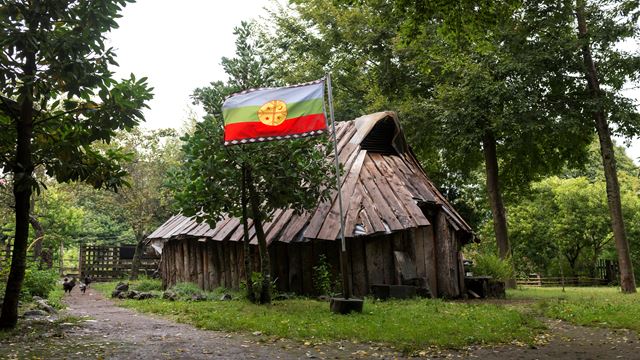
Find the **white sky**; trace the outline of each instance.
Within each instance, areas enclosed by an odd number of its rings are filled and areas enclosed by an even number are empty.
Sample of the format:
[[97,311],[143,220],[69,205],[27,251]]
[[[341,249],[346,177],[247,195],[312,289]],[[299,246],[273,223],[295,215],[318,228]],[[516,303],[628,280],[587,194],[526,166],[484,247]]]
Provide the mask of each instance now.
[[224,1],[202,0],[140,0],[126,6],[118,22],[120,27],[110,34],[111,45],[116,49],[116,59],[120,66],[116,70],[116,77],[127,77],[133,72],[137,77],[148,76],[150,85],[154,88],[154,98],[149,104],[151,108],[145,111],[146,122],[143,126],[150,128],[178,128],[187,120],[190,110],[200,110],[192,106],[189,97],[195,88],[208,85],[211,81],[224,80],[226,77],[220,65],[221,56],[233,56],[235,50],[233,28],[242,21],[256,18],[264,13],[264,7],[272,3],[268,0],[238,0]]
[[[237,0],[225,1],[203,0],[139,0],[124,9],[122,18],[118,21],[120,28],[115,30],[110,36],[112,46],[116,49],[117,58],[120,68],[114,69],[117,77],[126,77],[133,72],[137,77],[148,76],[150,85],[154,88],[154,98],[149,104],[151,108],[145,111],[146,122],[143,126],[149,128],[180,128],[192,110],[201,115],[203,111],[192,105],[189,97],[195,88],[208,85],[210,81],[224,80],[226,77],[220,65],[220,59],[224,56],[233,56],[235,48],[234,43],[233,28],[243,20],[250,20],[265,14],[264,7],[271,7],[272,0]],[[636,139],[626,153],[637,163],[640,163],[640,141]],[[626,94],[640,100],[640,92],[636,89]],[[622,139],[617,139],[618,144],[622,143]]]

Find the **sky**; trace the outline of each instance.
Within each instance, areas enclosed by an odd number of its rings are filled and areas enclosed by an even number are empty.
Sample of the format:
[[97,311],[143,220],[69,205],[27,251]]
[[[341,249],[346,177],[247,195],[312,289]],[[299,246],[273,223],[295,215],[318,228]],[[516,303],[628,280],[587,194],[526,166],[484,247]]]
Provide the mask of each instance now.
[[127,77],[132,73],[139,77],[146,76],[154,90],[154,99],[149,103],[150,109],[145,111],[146,122],[143,127],[155,129],[172,127],[179,128],[188,118],[190,110],[202,115],[201,109],[192,105],[189,97],[195,88],[205,86],[213,81],[226,79],[220,63],[221,56],[233,56],[235,50],[233,28],[242,22],[265,14],[264,7],[271,4],[271,0],[234,0],[230,1],[194,0],[139,0],[135,3],[127,5],[122,13],[123,17],[118,20],[119,28],[109,34],[109,43],[115,50],[119,67],[114,70],[117,78]]
[[[233,28],[239,25],[241,21],[253,19],[266,15],[265,7],[273,8],[272,0],[233,0],[229,1],[195,0],[137,0],[137,2],[126,6],[118,22],[120,26],[109,35],[110,45],[115,48],[119,67],[115,69],[116,77],[127,77],[133,72],[137,77],[148,76],[150,85],[154,88],[154,99],[149,103],[150,109],[145,110],[146,123],[142,127],[153,129],[173,127],[179,129],[192,114],[203,116],[202,108],[192,105],[189,97],[195,88],[205,86],[214,81],[227,79],[219,63],[223,56],[232,57],[235,51]],[[638,164],[640,164],[640,140],[635,139],[626,153]],[[640,90],[634,88],[625,94],[640,100]],[[622,144],[622,139],[616,139],[617,144]]]

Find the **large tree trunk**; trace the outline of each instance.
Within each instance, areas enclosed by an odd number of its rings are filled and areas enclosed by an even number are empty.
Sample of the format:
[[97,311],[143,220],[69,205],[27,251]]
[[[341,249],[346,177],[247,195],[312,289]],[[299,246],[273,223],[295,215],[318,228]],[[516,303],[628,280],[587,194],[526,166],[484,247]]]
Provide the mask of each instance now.
[[620,282],[622,291],[626,293],[636,293],[636,286],[629,248],[624,225],[614,150],[607,118],[603,108],[597,70],[592,58],[585,14],[585,0],[576,0],[576,15],[578,26],[578,36],[582,43],[582,51],[585,75],[587,80],[590,96],[595,108],[592,114],[598,135],[606,182],[606,190],[612,226],[618,257],[620,272]]
[[[25,84],[22,96],[20,116],[16,122],[17,138],[16,161],[13,167],[14,183],[13,190],[15,201],[15,237],[11,268],[7,282],[0,320],[0,329],[14,328],[17,324],[18,312],[18,302],[24,278],[26,265],[26,254],[28,245],[30,204],[33,168],[31,142],[33,131],[33,94],[32,85]],[[27,52],[24,73],[24,77],[30,81],[34,76],[36,68],[34,53]]]
[[266,304],[271,303],[271,286],[270,263],[269,253],[266,242],[266,237],[262,225],[263,216],[260,210],[260,201],[256,190],[250,167],[246,170],[247,178],[247,184],[249,192],[249,196],[252,212],[252,217],[258,241],[260,259],[261,263],[262,280],[260,296],[259,300],[261,304]]
[[[502,259],[511,259],[511,249],[507,229],[506,213],[499,185],[499,172],[495,137],[492,131],[487,129],[483,135],[483,151],[485,159],[486,179],[486,183],[493,219],[493,225],[500,257]],[[515,279],[511,279],[507,280],[507,287],[515,287]]]
[[248,224],[247,220],[248,216],[247,208],[248,204],[247,191],[247,170],[246,165],[242,165],[242,194],[241,203],[242,209],[243,237],[244,259],[245,277],[247,294],[247,298],[252,302],[256,301],[252,278],[253,271],[252,262]]
[[141,258],[143,254],[144,250],[144,235],[141,233],[136,233],[136,246],[133,259],[132,260],[131,271],[130,276],[130,280],[135,280],[138,278],[139,270],[141,263]]

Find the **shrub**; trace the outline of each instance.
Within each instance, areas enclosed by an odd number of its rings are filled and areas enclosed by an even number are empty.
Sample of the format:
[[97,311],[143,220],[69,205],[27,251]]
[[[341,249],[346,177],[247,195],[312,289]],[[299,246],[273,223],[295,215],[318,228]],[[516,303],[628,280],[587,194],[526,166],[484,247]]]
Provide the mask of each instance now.
[[473,273],[477,276],[490,276],[498,280],[503,280],[512,279],[514,275],[512,266],[510,260],[502,260],[497,255],[490,253],[479,253],[475,255],[474,259]]
[[156,291],[162,291],[162,283],[161,281],[157,279],[153,279],[145,277],[141,277],[140,280],[137,281],[134,286],[135,290],[143,292]]
[[55,270],[47,269],[42,270],[38,268],[36,264],[31,264],[26,270],[22,291],[22,295],[30,297],[33,296],[38,296],[43,298],[47,298],[49,294],[55,287],[58,281],[58,275]]
[[193,296],[205,296],[205,292],[199,288],[197,284],[192,283],[188,282],[180,282],[173,286],[171,289],[179,298],[184,299],[189,299]]
[[323,253],[319,258],[317,265],[313,267],[313,282],[315,290],[317,291],[319,295],[330,295],[332,288],[332,277],[330,269],[330,266],[327,261],[326,257]]

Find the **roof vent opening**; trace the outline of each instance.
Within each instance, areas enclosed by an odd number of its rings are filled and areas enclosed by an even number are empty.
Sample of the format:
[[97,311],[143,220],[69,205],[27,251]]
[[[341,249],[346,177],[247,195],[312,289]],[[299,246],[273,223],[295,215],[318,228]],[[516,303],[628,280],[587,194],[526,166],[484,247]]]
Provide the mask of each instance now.
[[379,121],[367,135],[361,143],[361,149],[383,154],[397,154],[397,152],[394,148],[393,143],[394,138],[397,133],[397,130],[395,122],[391,117],[387,117],[386,119]]

